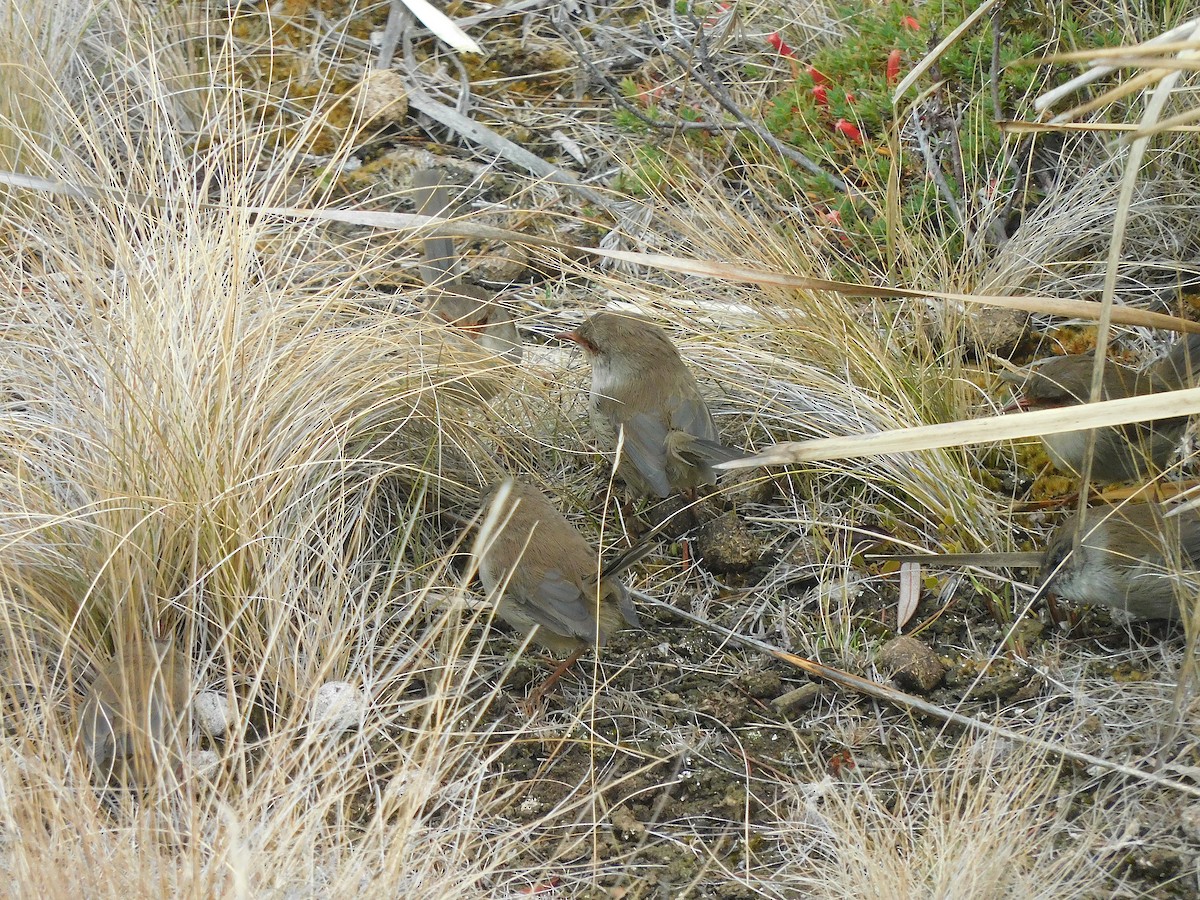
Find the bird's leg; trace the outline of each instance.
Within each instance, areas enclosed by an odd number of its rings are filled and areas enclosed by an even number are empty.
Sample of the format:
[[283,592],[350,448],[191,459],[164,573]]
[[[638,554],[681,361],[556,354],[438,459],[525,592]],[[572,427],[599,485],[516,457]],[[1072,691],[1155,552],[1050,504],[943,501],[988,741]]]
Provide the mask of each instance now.
[[530,696],[526,702],[527,706],[531,710],[539,706],[551,687],[560,679],[565,672],[581,658],[587,647],[580,647],[567,658],[558,664],[556,668],[547,678]]
[[1071,624],[1068,618],[1059,607],[1056,599],[1053,594],[1047,594],[1044,599],[1052,622],[1056,627],[1061,628],[1067,627]]

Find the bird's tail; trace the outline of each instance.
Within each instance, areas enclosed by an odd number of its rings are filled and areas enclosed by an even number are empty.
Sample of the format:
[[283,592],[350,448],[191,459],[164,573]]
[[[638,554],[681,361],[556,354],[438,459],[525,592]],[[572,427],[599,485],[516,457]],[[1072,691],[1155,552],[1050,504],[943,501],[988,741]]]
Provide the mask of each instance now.
[[639,562],[651,553],[655,548],[657,535],[653,530],[631,547],[608,560],[604,562],[600,574],[601,580],[618,575]]
[[[423,243],[424,257],[420,267],[421,278],[428,287],[445,287],[453,282],[453,266],[456,257],[454,243],[450,238],[438,237],[427,237]],[[444,185],[442,171],[435,169],[420,169],[413,174],[413,182],[417,215],[444,217],[449,216],[450,198]]]
[[1190,334],[1174,343],[1168,353],[1156,367],[1155,373],[1165,389],[1177,389],[1195,386],[1200,380],[1200,334]]
[[673,430],[668,433],[666,440],[668,456],[672,456],[693,465],[699,464],[707,466],[745,457],[747,453],[743,450],[727,446],[719,441],[700,438],[681,430]]

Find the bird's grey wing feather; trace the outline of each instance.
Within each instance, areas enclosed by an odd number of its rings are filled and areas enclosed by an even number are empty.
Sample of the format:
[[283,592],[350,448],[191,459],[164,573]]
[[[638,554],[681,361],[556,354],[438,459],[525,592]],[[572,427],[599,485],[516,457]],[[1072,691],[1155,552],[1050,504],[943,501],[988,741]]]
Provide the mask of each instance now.
[[541,626],[556,634],[589,639],[594,630],[593,618],[585,597],[579,586],[563,577],[560,571],[551,569],[547,572],[536,588],[538,596],[536,603],[511,591],[505,599],[519,604],[522,612],[531,623]]
[[667,406],[672,410],[670,428],[691,434],[698,439],[719,444],[719,434],[710,411],[702,398],[696,395],[682,397],[679,403]]
[[1177,340],[1168,353],[1150,372],[1158,390],[1177,389],[1192,386],[1200,372],[1200,334],[1191,334],[1184,338]]
[[106,776],[111,772],[118,757],[117,739],[113,723],[113,714],[105,705],[92,697],[86,702],[81,715],[81,730],[85,752],[99,773]]
[[640,628],[642,627],[640,618],[630,596],[626,590],[622,589],[619,592],[619,608],[626,622],[633,627]]
[[657,495],[661,497],[669,496],[671,491],[666,472],[666,446],[667,428],[664,422],[653,416],[639,412],[620,424],[624,426],[623,454]]
[[730,447],[718,441],[708,440],[694,437],[683,443],[676,442],[675,449],[684,460],[696,465],[700,464],[707,465],[743,458],[746,454],[744,451]]

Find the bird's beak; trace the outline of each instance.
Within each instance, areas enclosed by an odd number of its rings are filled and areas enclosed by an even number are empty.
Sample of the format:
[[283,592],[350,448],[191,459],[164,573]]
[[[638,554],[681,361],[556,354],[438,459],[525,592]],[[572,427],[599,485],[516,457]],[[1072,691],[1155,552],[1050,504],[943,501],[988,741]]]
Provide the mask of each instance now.
[[586,347],[585,343],[576,332],[570,331],[555,334],[555,338],[559,340],[574,342],[582,347]]
[[1002,412],[1007,413],[1017,411],[1026,411],[1029,407],[1029,402],[1023,395],[1017,394],[1013,398],[1007,405],[1002,408]]

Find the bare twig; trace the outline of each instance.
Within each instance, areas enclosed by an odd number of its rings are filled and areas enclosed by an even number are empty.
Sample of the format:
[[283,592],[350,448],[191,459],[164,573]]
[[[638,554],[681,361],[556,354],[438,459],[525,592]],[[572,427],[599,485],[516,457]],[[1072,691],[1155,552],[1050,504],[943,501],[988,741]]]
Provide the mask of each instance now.
[[669,120],[653,118],[627,100],[616,85],[595,65],[583,44],[579,39],[577,30],[569,28],[564,15],[557,10],[550,19],[556,31],[569,44],[582,64],[602,90],[620,107],[648,127],[666,131],[693,131],[697,130],[712,131],[745,130],[745,126],[741,124],[720,123],[711,121],[693,122],[676,118]]
[[414,18],[402,0],[391,0],[388,17],[374,66],[378,70],[385,70],[390,67],[401,34]]
[[942,171],[940,166],[934,156],[928,133],[921,121],[922,116],[919,110],[914,108],[909,120],[914,138],[926,164],[926,168],[959,226],[966,231],[966,225],[963,212]]
[[637,590],[629,591],[639,599],[713,632],[738,645],[765,653],[814,676],[859,693],[975,731],[1002,737],[1080,764],[1099,768],[1195,797],[1200,797],[1200,787],[1175,780],[1132,766],[1110,760],[1027,735],[938,706],[923,699],[896,689],[788,652],[766,642],[742,635]]
[[581,183],[574,175],[542,159],[467,116],[436,101],[417,85],[408,82],[410,106],[424,113],[467,140],[491,151],[545,181],[566,189],[616,216],[618,205],[615,200]]

